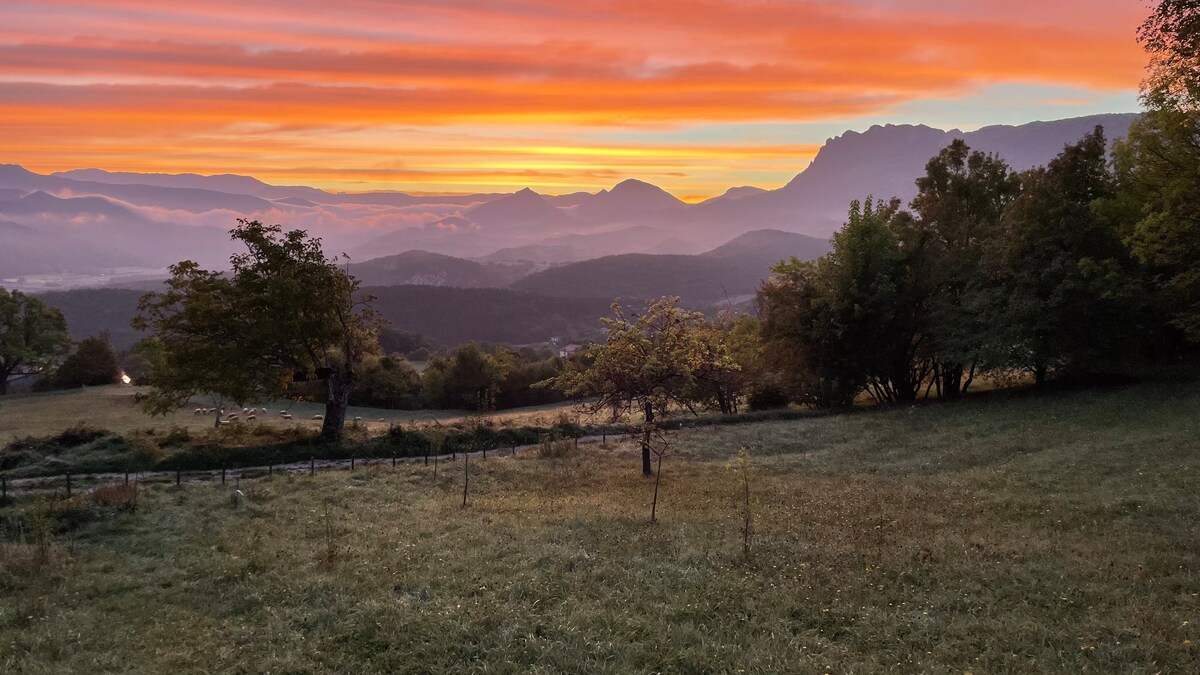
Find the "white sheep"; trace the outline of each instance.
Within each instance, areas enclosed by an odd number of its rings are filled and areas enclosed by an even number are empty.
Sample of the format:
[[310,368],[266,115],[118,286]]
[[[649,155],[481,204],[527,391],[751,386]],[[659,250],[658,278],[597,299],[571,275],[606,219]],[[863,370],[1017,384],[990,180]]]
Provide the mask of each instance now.
[[198,415],[202,414],[202,410],[200,408],[196,408],[193,414],[198,416]]
[[286,413],[282,415],[282,419],[287,420],[292,420],[293,418],[294,417],[290,414],[286,414]]
[[229,413],[226,417],[226,421],[233,421],[239,418],[239,414],[237,413]]
[[323,420],[323,415],[319,414],[314,414],[312,418],[314,420]]
[[360,416],[355,416],[353,420],[355,422],[360,422],[364,419]]
[[251,414],[246,417],[247,421],[252,421],[257,419],[257,415]]

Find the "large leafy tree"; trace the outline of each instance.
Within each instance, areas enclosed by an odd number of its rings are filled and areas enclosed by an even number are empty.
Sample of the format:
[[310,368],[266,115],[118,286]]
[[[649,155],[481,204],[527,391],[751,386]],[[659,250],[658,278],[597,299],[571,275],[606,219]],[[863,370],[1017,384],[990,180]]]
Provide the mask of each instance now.
[[341,440],[349,397],[365,356],[377,347],[378,318],[358,292],[359,282],[324,255],[320,241],[299,230],[284,232],[279,226],[240,220],[231,237],[246,246],[247,252],[232,256],[230,273],[210,272],[187,260],[174,266],[165,291],[144,296],[134,326],[152,332],[156,339],[155,367],[149,376],[153,387],[145,402],[149,412],[164,413],[175,409],[195,395],[211,394],[240,405],[284,395],[292,379],[316,377],[325,383],[326,408],[321,437],[330,443]]
[[1069,146],[1046,166],[1022,174],[1023,192],[1003,214],[1003,235],[996,240],[992,261],[994,303],[989,311],[994,320],[989,335],[998,360],[1033,373],[1038,384],[1044,384],[1050,374],[1080,371],[1101,371],[1120,366],[1136,349],[1141,331],[1140,288],[1135,264],[1114,228],[1096,213],[1096,204],[1112,198],[1116,188],[1105,158],[1106,144],[1102,128],[1098,127],[1081,141]]
[[121,372],[118,358],[107,332],[100,335],[86,338],[80,342],[75,351],[61,363],[54,374],[53,385],[64,388],[74,388],[86,386],[96,386],[116,384],[119,380]]
[[0,288],[0,395],[6,394],[9,378],[22,369],[37,373],[51,365],[67,353],[71,344],[66,321],[61,311],[48,305],[38,298],[27,295],[19,291]]
[[458,348],[448,357],[435,358],[429,363],[422,375],[424,395],[427,404],[434,407],[480,411],[494,410],[499,386],[513,365],[512,359],[501,358],[489,353],[474,343],[469,343]]
[[691,393],[690,398],[707,408],[714,409],[724,414],[737,414],[741,401],[765,374],[761,365],[761,343],[759,339],[759,321],[750,315],[738,316],[730,312],[721,312],[717,317],[700,328],[700,335],[705,352],[695,373],[695,391]]
[[1143,100],[1151,110],[1200,111],[1200,0],[1159,0],[1154,6],[1150,15],[1139,28],[1138,39],[1150,56],[1147,76],[1142,87]]
[[608,330],[606,342],[593,349],[586,368],[570,368],[552,382],[569,396],[588,400],[587,407],[593,412],[609,411],[617,419],[639,412],[643,420],[641,444],[643,475],[653,474],[651,458],[657,420],[673,406],[695,410],[698,373],[715,369],[735,367],[722,345],[706,338],[706,321],[701,313],[682,310],[677,297],[666,297],[648,303],[643,313],[627,315],[618,303],[613,305],[615,316],[603,320]]
[[932,367],[923,356],[925,350],[922,323],[926,310],[926,290],[914,281],[910,257],[901,244],[901,234],[912,228],[912,218],[898,203],[868,200],[852,204],[847,222],[833,237],[833,251],[815,262],[788,261],[775,266],[772,279],[760,290],[759,301],[763,311],[763,331],[768,357],[785,372],[796,397],[807,403],[823,406],[848,406],[865,387],[879,402],[905,402],[915,400]]
[[1151,56],[1141,95],[1148,110],[1132,126],[1126,139],[1117,144],[1114,154],[1120,188],[1118,202],[1127,212],[1133,225],[1128,238],[1135,255],[1144,263],[1164,302],[1164,308],[1174,326],[1191,342],[1200,345],[1200,3],[1195,0],[1161,0],[1139,31],[1139,39]]
[[995,156],[973,151],[960,138],[927,162],[925,175],[917,180],[918,194],[910,205],[917,219],[900,233],[910,264],[910,283],[928,295],[928,313],[924,320],[926,345],[934,370],[935,385],[943,398],[957,398],[972,382],[982,347],[981,340],[987,331],[986,316],[977,311],[985,244],[998,234],[1002,212],[1018,193],[1019,181],[1004,161]]

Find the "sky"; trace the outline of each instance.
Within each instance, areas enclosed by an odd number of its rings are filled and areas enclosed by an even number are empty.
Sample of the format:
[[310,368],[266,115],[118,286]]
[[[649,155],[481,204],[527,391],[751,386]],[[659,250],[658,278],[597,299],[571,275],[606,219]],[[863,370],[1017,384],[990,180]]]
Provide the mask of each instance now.
[[1146,59],[1133,36],[1147,10],[1140,0],[175,0],[0,0],[0,161],[43,172],[89,167],[118,171],[248,174],[274,184],[301,184],[346,191],[395,190],[417,193],[507,192],[525,185],[549,194],[604,188],[629,177],[648,180],[689,201],[717,194],[732,186],[779,187],[806,166],[827,137],[884,123],[917,123],[963,129],[1138,109],[1136,92]]

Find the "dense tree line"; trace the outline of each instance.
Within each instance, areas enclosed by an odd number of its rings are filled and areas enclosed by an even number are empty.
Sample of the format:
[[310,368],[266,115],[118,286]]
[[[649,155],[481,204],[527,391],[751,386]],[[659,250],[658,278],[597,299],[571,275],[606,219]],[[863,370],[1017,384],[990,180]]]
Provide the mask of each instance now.
[[[670,299],[651,304],[643,315],[627,321],[619,309],[589,371],[566,374],[556,382],[571,395],[591,398],[621,414],[636,410],[650,422],[667,407],[734,409],[740,396],[763,406],[787,400],[822,407],[847,407],[865,392],[881,403],[907,403],[922,397],[956,398],[971,388],[983,374],[1001,378],[1028,377],[1040,387],[1055,379],[1130,373],[1152,361],[1187,357],[1200,341],[1200,5],[1193,0],[1162,0],[1139,31],[1139,39],[1153,56],[1141,96],[1147,110],[1110,155],[1102,127],[1063,149],[1048,165],[1016,173],[1000,158],[971,150],[963,141],[956,141],[929,160],[911,204],[867,198],[853,203],[829,254],[809,263],[793,258],[773,266],[773,277],[758,291],[759,320],[745,319],[742,333],[712,331],[699,316],[681,312]],[[705,332],[717,337],[705,351]],[[741,352],[741,364],[727,357]]]
[[1153,58],[1141,95],[1147,110],[1108,156],[1102,128],[1069,146],[1045,166],[1016,174],[998,158],[975,152],[958,140],[929,161],[915,197],[906,210],[897,200],[855,202],[828,255],[814,262],[787,261],[774,266],[774,277],[759,291],[764,354],[794,400],[825,406],[847,406],[864,390],[880,402],[908,402],[927,394],[952,399],[970,388],[979,374],[1006,375],[1026,373],[1040,386],[1052,379],[1130,372],[1150,361],[1183,357],[1200,342],[1200,46],[1200,5],[1187,0],[1163,0],[1138,34]]
[[351,396],[352,405],[414,410],[421,409],[454,409],[480,412],[562,402],[566,397],[558,390],[536,385],[563,373],[566,361],[548,349],[536,350],[503,346],[488,346],[469,343],[451,351],[431,356],[421,372],[400,354],[370,357],[365,362],[362,376]]

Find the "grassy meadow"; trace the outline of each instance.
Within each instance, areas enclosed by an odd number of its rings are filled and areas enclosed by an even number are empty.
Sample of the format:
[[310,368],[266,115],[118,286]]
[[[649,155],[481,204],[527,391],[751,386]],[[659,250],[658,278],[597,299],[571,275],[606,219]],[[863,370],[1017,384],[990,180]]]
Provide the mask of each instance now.
[[[1159,383],[1054,396],[992,395],[958,403],[679,432],[663,468],[658,524],[648,522],[653,483],[641,477],[632,444],[586,445],[561,457],[521,456],[471,459],[468,505],[462,509],[464,463],[412,464],[259,479],[234,485],[146,486],[132,511],[116,489],[52,504],[28,494],[0,511],[0,671],[15,673],[178,672],[572,672],[1197,672],[1200,636],[1200,446],[1196,431],[1200,386]],[[744,485],[734,457],[748,447],[752,539],[747,552],[744,537]]]
[[[164,416],[147,416],[135,401],[135,395],[148,390],[141,387],[115,385],[55,392],[10,395],[0,398],[0,444],[28,436],[45,436],[78,426],[97,427],[117,433],[151,430],[162,432],[178,427],[201,433],[213,428],[213,416],[193,414],[195,408],[210,405],[204,401]],[[442,421],[461,419],[470,414],[465,411],[441,410],[408,411],[359,407],[350,407],[347,414],[348,421],[360,416],[367,428],[382,432],[391,424],[419,423],[436,419]],[[290,401],[274,401],[261,404],[269,413],[259,415],[254,425],[282,429],[297,427],[312,430],[320,429],[321,422],[310,418],[324,412],[324,404]],[[570,406],[560,405],[516,409],[494,413],[491,417],[508,420],[553,416]],[[283,420],[277,413],[285,408],[294,416],[292,421]]]

